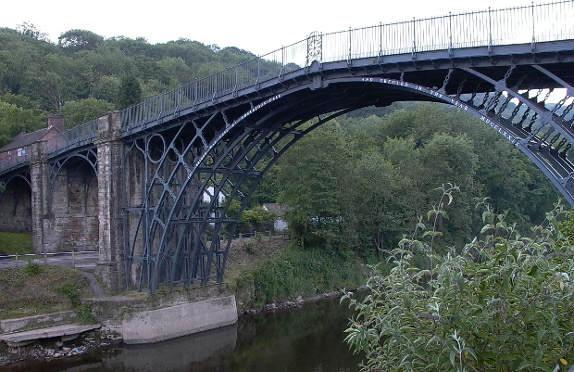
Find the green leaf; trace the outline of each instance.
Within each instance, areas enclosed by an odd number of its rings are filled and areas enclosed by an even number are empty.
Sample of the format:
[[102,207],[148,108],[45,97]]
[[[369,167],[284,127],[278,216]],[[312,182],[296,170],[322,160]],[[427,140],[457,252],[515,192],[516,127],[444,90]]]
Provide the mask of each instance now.
[[481,230],[480,232],[481,234],[486,232],[490,230],[493,230],[495,228],[494,225],[490,224],[486,224]]

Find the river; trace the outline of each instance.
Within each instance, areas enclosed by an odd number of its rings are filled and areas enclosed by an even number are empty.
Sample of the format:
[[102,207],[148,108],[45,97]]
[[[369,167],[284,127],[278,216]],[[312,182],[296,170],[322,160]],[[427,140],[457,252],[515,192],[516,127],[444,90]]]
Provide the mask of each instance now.
[[360,357],[353,355],[343,341],[347,320],[352,315],[346,305],[339,305],[339,299],[328,299],[305,304],[302,308],[282,310],[263,314],[242,316],[236,325],[195,335],[149,345],[125,345],[91,351],[64,359],[41,362],[26,362],[0,368],[1,372],[32,371],[52,372],[61,371],[71,372],[90,371],[139,372],[143,371],[198,372],[292,372],[350,372],[359,370]]

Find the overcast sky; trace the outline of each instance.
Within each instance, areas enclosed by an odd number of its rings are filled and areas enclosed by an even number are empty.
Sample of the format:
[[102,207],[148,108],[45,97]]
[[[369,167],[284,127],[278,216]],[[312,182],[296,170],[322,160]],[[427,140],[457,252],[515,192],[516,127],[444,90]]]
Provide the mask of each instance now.
[[[235,46],[260,55],[301,40],[314,31],[329,32],[398,21],[464,12],[494,8],[530,5],[531,1],[519,0],[486,0],[475,2],[460,0],[330,0],[172,0],[147,1],[119,0],[96,0],[92,2],[73,0],[4,0],[0,8],[0,26],[14,28],[25,22],[32,23],[54,41],[64,32],[73,29],[89,30],[107,38],[115,36],[123,36],[131,38],[143,37],[151,43],[159,43],[182,38],[196,40],[205,44],[216,44],[222,47]],[[535,1],[539,4],[548,1]]]

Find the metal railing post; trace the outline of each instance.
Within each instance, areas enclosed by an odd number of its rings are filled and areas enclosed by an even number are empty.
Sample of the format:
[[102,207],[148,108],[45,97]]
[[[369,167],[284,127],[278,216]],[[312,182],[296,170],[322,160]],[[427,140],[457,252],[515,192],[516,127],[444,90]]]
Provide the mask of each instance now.
[[532,24],[532,35],[531,48],[532,52],[534,52],[536,48],[536,44],[535,27],[535,17],[534,6],[534,2],[532,2],[531,5]]
[[258,57],[257,60],[257,76],[256,83],[258,83],[260,82],[261,72],[261,57]]
[[382,26],[382,22],[380,22],[379,25],[379,61],[381,60],[383,53],[383,35]]
[[411,53],[413,61],[415,58],[415,57],[417,50],[417,44],[416,27],[415,25],[416,19],[417,18],[413,17],[413,49]]
[[351,28],[350,26],[348,31],[349,35],[349,47],[348,62],[349,64],[352,62],[350,62],[352,58],[352,39]]
[[492,24],[491,11],[491,7],[489,7],[488,10],[488,26],[489,32],[488,49],[490,55],[492,52]]
[[453,39],[452,30],[452,12],[449,12],[449,33],[448,52],[449,56],[452,57],[453,55],[453,48],[452,37]]

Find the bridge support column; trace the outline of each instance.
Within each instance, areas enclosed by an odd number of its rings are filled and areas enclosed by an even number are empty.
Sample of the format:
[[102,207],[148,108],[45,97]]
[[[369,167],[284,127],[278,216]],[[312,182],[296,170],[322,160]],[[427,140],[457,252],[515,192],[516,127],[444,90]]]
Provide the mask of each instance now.
[[36,253],[42,253],[46,252],[46,232],[49,231],[46,225],[50,210],[49,202],[48,183],[48,167],[45,148],[45,141],[39,141],[29,146],[30,152],[30,157],[31,208],[33,244],[33,248]]
[[120,140],[120,131],[121,125],[119,112],[114,112],[98,119],[98,139],[95,143],[97,147],[98,161],[97,168],[98,190],[99,243],[99,258],[96,270],[96,274],[111,291],[125,290],[125,276],[123,242],[123,217],[121,208],[123,177],[122,163],[123,151],[123,144]]

